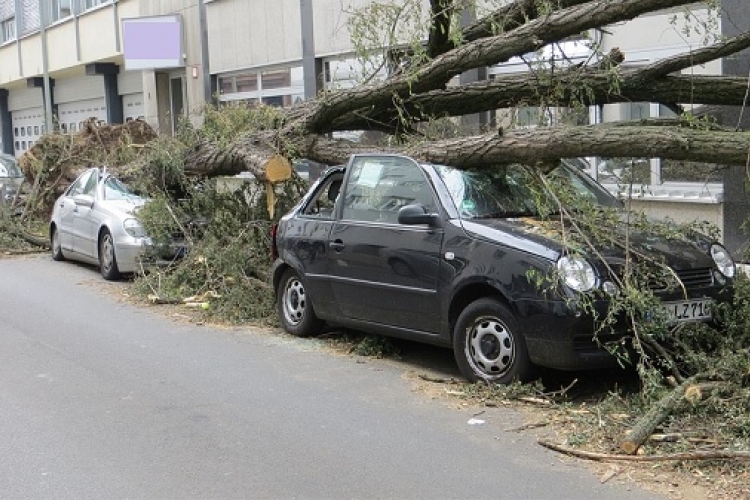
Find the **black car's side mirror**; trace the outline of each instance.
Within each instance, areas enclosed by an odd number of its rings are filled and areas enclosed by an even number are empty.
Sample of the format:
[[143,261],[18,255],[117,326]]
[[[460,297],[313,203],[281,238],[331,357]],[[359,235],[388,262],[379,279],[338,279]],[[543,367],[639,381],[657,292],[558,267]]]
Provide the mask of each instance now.
[[426,224],[432,227],[438,227],[440,224],[440,219],[438,214],[428,212],[425,206],[418,204],[413,204],[402,207],[398,212],[398,222],[401,224],[413,225]]

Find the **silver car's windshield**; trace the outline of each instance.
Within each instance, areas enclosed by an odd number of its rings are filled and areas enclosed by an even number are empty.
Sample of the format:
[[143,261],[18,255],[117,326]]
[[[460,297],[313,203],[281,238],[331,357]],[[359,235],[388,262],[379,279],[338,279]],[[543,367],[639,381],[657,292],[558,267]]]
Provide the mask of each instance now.
[[17,166],[15,159],[1,155],[0,156],[0,177],[7,177],[16,178],[24,176]]
[[134,198],[138,198],[138,196],[130,190],[130,189],[117,179],[111,176],[108,176],[103,183],[104,193],[104,200],[125,200]]

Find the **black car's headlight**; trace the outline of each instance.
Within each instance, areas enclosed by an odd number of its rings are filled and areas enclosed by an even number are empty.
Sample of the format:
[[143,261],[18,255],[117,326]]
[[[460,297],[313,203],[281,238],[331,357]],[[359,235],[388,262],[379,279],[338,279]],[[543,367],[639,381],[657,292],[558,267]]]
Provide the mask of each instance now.
[[133,218],[129,218],[124,220],[123,227],[127,234],[134,238],[142,238],[146,237],[146,233],[144,228],[138,220]]
[[731,255],[722,245],[715,243],[710,247],[710,254],[721,274],[728,278],[732,278],[735,276],[736,270],[735,264]]
[[586,260],[577,256],[564,256],[557,261],[557,268],[563,281],[570,289],[580,292],[588,292],[595,288],[597,282],[596,278],[596,274],[592,265]]

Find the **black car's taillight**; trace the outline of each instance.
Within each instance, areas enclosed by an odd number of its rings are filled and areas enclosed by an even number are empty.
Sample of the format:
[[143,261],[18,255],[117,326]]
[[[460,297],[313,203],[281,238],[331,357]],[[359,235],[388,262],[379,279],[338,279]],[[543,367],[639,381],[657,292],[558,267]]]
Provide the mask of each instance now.
[[276,241],[277,232],[278,226],[277,224],[273,224],[271,230],[271,256],[272,260],[276,260],[279,256]]

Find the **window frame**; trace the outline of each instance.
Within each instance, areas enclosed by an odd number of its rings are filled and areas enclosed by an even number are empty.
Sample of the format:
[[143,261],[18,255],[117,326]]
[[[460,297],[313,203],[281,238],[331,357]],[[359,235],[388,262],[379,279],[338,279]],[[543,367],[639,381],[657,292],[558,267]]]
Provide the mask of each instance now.
[[16,17],[14,15],[0,21],[0,44],[4,44],[13,41],[17,40]]
[[[437,211],[440,204],[430,177],[418,163],[409,157],[397,155],[354,155],[347,168],[347,174],[344,186],[344,197],[338,202],[341,206],[337,207],[342,221],[361,223],[371,223],[393,225],[398,225],[398,211],[405,206],[418,203],[433,211]],[[408,200],[407,196],[393,196],[396,186],[403,189],[406,185],[400,186],[397,179],[391,184],[386,180],[392,172],[388,172],[388,167],[404,168],[413,167],[413,172],[417,172],[423,186],[420,191],[411,191],[416,195],[411,201],[400,203],[398,199]],[[355,189],[366,189],[363,198],[367,199],[360,208],[353,208],[353,193]],[[382,162],[377,173],[377,178],[372,175],[376,172],[362,172],[367,168],[375,169],[378,160]],[[423,204],[425,193],[429,195],[432,204]],[[413,180],[409,180],[409,188],[413,188]],[[401,166],[392,164],[396,162],[402,162]],[[362,180],[363,173],[367,177]],[[355,173],[360,168],[359,174]]]

